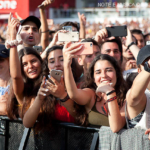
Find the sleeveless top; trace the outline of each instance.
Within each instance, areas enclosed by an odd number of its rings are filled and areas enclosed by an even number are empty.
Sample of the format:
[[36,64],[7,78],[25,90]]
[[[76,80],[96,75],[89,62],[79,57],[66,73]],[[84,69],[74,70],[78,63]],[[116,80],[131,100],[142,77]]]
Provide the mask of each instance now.
[[149,110],[150,102],[150,94],[149,90],[146,89],[145,93],[147,98],[146,106],[144,110],[134,118],[130,120],[127,118],[127,104],[126,102],[125,111],[125,117],[127,125],[127,128],[134,128],[132,127],[137,128],[145,129],[145,130],[149,128],[150,128],[150,108]]
[[103,114],[97,111],[96,106],[96,100],[95,103],[92,109],[89,113],[88,120],[90,124],[90,125],[101,126],[109,126],[108,116],[106,116]]
[[70,114],[64,106],[61,106],[58,102],[55,107],[55,119],[61,121],[65,122],[74,123],[75,121],[75,120]]

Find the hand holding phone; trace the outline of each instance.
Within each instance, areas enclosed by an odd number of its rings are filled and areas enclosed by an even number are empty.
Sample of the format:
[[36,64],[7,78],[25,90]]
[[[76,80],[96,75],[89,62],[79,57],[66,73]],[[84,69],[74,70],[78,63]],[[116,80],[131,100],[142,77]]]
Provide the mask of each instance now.
[[50,73],[50,77],[51,76],[59,82],[61,81],[61,77],[63,73],[64,72],[60,70],[56,70],[52,69]]
[[58,41],[62,42],[75,41],[79,41],[79,32],[73,32],[61,33],[62,32],[58,33]]
[[[91,42],[81,42],[82,46],[82,48],[78,51],[73,54],[75,55],[88,55],[93,54],[93,43]],[[71,46],[76,44],[77,43],[72,43]]]

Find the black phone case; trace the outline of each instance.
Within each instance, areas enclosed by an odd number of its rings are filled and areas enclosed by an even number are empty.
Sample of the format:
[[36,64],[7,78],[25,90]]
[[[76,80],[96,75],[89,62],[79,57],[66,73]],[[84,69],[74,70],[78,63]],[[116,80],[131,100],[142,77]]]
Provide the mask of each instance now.
[[111,36],[118,37],[122,37],[127,36],[127,26],[113,26],[111,27],[106,27],[106,29],[108,33],[108,37],[113,37]]

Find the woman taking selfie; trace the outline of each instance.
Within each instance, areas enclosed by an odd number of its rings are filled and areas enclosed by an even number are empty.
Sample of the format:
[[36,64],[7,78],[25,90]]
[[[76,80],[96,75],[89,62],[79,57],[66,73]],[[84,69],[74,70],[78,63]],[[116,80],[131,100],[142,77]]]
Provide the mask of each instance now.
[[[86,110],[89,115],[89,123],[93,125],[105,125],[110,126],[113,132],[116,132],[123,128],[125,124],[124,111],[123,113],[124,107],[124,102],[126,95],[126,91],[127,91],[125,83],[123,79],[121,70],[117,63],[115,59],[110,56],[105,54],[103,55],[98,55],[92,62],[88,71],[88,75],[86,80],[85,85],[86,88],[81,89],[77,89],[76,85],[74,81],[70,65],[71,65],[72,59],[73,57],[77,57],[73,54],[82,48],[82,44],[77,44],[73,46],[70,46],[70,43],[66,43],[63,50],[64,62],[64,72],[65,82],[68,94],[70,98],[80,105],[85,105]],[[92,118],[93,114],[96,114],[93,120]],[[95,92],[97,88],[97,97],[95,93]],[[109,124],[108,122],[109,119]]]

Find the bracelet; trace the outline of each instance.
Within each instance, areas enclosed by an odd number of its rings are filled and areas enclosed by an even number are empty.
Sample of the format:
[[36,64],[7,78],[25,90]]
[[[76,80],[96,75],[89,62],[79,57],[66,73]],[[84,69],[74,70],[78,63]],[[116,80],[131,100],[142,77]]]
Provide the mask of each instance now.
[[132,42],[126,47],[128,48],[124,51],[127,51],[132,45],[136,45],[134,44],[136,43]]
[[42,32],[40,33],[44,33],[49,32],[49,28],[48,30]]
[[107,96],[115,92],[115,90],[114,90],[110,91],[110,92],[106,94]]
[[68,93],[67,95],[64,99],[56,98],[56,100],[60,100],[61,102],[65,102],[71,98],[68,96]]
[[9,47],[12,48],[16,47],[16,45],[15,45],[11,46]]
[[107,114],[108,112],[105,106],[107,102],[115,101],[114,100],[118,97],[116,96],[113,97],[109,99],[104,103],[102,107],[101,107],[104,113]]

